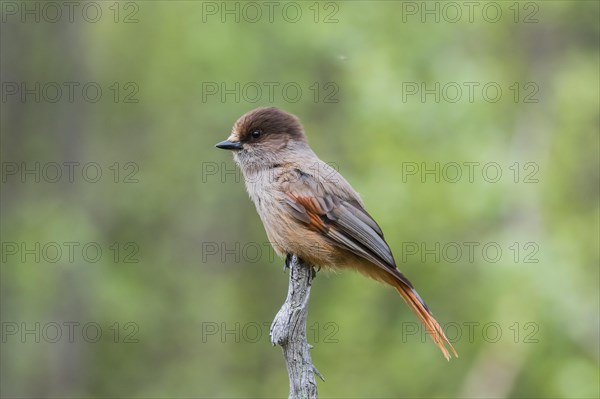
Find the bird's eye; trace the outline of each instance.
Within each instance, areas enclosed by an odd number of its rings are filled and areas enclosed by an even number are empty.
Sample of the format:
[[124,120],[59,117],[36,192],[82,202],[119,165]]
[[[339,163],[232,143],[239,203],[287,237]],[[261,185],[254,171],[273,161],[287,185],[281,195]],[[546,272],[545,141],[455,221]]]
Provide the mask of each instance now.
[[261,136],[262,132],[260,129],[258,129],[253,131],[252,130],[251,137],[255,139]]

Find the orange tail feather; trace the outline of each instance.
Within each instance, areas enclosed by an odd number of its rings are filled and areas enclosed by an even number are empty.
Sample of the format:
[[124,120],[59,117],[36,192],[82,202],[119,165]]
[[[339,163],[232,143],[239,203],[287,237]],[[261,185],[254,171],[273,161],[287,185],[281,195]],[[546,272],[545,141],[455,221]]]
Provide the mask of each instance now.
[[446,359],[449,360],[451,356],[446,345],[447,345],[455,357],[459,356],[445,335],[441,327],[431,314],[416,292],[410,287],[406,285],[401,281],[396,280],[394,286],[399,293],[421,321],[434,341],[443,353]]

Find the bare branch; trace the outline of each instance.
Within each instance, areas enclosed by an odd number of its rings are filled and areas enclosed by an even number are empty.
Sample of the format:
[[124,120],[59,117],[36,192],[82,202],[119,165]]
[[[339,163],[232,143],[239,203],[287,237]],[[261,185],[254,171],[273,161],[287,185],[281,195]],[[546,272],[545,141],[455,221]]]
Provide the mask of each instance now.
[[315,276],[315,272],[312,266],[305,263],[294,254],[286,260],[290,270],[290,275],[288,293],[286,300],[277,314],[271,326],[270,332],[272,344],[282,346],[290,382],[289,399],[303,398],[318,398],[315,374],[322,378],[318,371],[313,365],[310,353],[310,346],[307,341],[306,332],[306,326],[311,283]]

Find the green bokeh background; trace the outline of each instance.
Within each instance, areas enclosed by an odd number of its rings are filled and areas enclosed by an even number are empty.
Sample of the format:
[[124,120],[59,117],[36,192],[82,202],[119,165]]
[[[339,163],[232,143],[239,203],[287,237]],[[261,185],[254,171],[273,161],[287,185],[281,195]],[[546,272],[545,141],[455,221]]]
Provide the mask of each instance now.
[[[1,32],[1,151],[3,168],[1,198],[1,397],[108,398],[214,398],[286,397],[289,382],[280,349],[269,345],[268,325],[286,296],[287,276],[281,273],[282,263],[267,247],[267,238],[229,154],[213,146],[227,136],[236,117],[257,106],[275,105],[300,116],[316,154],[336,166],[361,194],[371,214],[379,222],[401,268],[414,283],[452,339],[460,357],[447,363],[429,339],[408,333],[418,326],[415,318],[394,291],[350,272],[320,273],[313,286],[308,330],[314,362],[327,380],[318,384],[322,398],[466,397],[598,398],[599,394],[599,6],[597,1],[495,2],[503,14],[497,23],[481,15],[485,3],[477,3],[471,23],[465,2],[458,2],[463,17],[453,24],[454,11],[437,2],[362,1],[296,3],[303,15],[293,24],[294,10],[277,1],[272,23],[262,3],[259,21],[245,3],[180,1],[97,2],[103,14],[96,23],[86,22],[80,11],[88,3],[78,3],[72,23],[65,14],[56,23],[15,15],[3,0]],[[32,168],[56,162],[98,163],[104,175],[96,184],[83,180],[79,167],[70,183],[65,169],[59,182],[7,173],[12,166]],[[78,82],[73,103],[64,96],[56,103],[8,94],[12,83]],[[72,263],[65,252],[56,263],[10,253],[11,243],[30,247],[52,243],[79,242]],[[456,103],[450,85],[437,102],[434,95],[406,95],[407,86],[455,83],[464,90]],[[432,168],[436,165],[462,164],[463,177],[453,184],[448,175],[406,175],[411,166]],[[434,256],[405,252],[413,242],[431,248],[457,242],[465,251],[456,263],[452,251]],[[104,89],[101,99],[93,104],[82,97],[80,87],[94,81]],[[85,261],[80,247],[93,241],[104,250],[98,262]],[[496,184],[484,180],[481,167],[495,161],[503,173]],[[234,88],[237,83],[249,91],[223,96],[206,93],[214,84]],[[491,81],[503,89],[497,102],[485,100],[481,88]],[[481,255],[485,243],[496,243],[504,251],[495,263]],[[98,343],[87,342],[96,330],[80,331],[87,322],[103,328]],[[281,91],[290,83],[303,89],[297,100]],[[52,322],[62,326],[62,339],[50,343]],[[480,162],[472,182],[468,180],[466,162]],[[70,343],[64,323],[80,323]],[[464,248],[468,242],[479,242],[471,262]],[[35,330],[38,322],[41,338],[21,333],[23,327]],[[478,83],[471,102],[464,82]],[[16,2],[19,7],[44,7],[42,2]],[[139,263],[123,262],[132,248]],[[117,102],[110,87],[116,81],[121,86]],[[264,88],[256,102],[252,81]],[[224,8],[240,10],[239,23],[234,14],[222,14]],[[424,8],[439,9],[439,17],[423,13]],[[271,100],[265,82],[277,84]],[[122,101],[136,87],[133,104]],[[521,85],[517,102],[511,85]],[[131,171],[136,182],[123,182]],[[521,173],[515,183],[514,162]],[[115,184],[114,163],[120,172]],[[514,243],[521,249],[515,260]]]

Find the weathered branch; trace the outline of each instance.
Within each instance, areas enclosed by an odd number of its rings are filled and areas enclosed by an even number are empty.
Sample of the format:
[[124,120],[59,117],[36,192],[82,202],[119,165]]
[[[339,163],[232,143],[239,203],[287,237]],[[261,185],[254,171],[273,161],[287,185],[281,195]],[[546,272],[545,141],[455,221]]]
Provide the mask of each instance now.
[[313,366],[310,353],[311,346],[307,343],[306,330],[306,325],[311,283],[315,275],[313,267],[305,263],[295,255],[286,258],[286,263],[290,270],[288,294],[286,300],[277,314],[271,326],[270,332],[272,344],[282,346],[284,357],[287,367],[290,383],[289,399],[303,398],[318,398],[315,374],[322,378],[317,369]]

